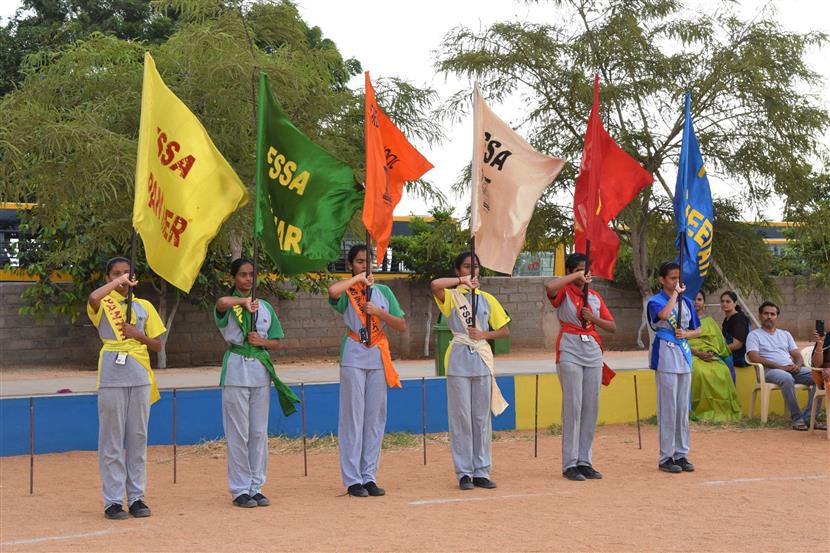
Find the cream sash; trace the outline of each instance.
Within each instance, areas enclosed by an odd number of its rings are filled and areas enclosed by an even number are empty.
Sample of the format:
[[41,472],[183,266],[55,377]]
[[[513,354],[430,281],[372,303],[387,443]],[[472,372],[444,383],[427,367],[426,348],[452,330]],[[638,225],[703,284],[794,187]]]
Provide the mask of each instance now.
[[[509,405],[504,398],[497,384],[494,369],[494,358],[491,348],[486,340],[474,340],[469,336],[466,326],[464,332],[457,332],[453,330],[453,339],[450,345],[468,346],[477,352],[489,370],[491,377],[491,412],[498,417]],[[469,320],[464,313],[472,313],[471,307],[466,297],[457,289],[444,290],[452,295],[454,309],[458,312],[463,322]],[[475,328],[481,330],[479,322],[476,317]]]

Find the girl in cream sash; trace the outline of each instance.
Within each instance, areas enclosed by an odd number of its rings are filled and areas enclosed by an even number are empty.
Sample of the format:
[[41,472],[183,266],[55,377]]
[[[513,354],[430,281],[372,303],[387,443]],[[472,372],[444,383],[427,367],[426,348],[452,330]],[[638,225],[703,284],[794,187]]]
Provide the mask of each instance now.
[[[492,351],[487,340],[508,336],[510,318],[495,297],[479,289],[478,270],[479,264],[477,255],[474,272],[471,252],[463,252],[454,261],[456,277],[442,278],[431,281],[431,291],[442,314],[448,321],[453,337],[446,354],[449,430],[453,462],[460,489],[466,490],[478,487],[492,489],[497,485],[489,479],[491,467],[491,412],[497,416],[508,406],[496,384]],[[477,302],[475,322],[473,322],[472,302]]]

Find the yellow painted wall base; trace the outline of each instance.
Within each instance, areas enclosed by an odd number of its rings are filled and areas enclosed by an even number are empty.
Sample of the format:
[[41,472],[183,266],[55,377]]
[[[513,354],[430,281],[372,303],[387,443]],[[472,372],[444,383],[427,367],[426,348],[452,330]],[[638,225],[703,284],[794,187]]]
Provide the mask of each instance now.
[[[632,371],[619,371],[610,386],[602,386],[600,393],[598,424],[604,424],[636,422],[636,415],[634,389],[634,376],[637,375],[640,419],[646,419],[656,415],[656,401],[655,372],[647,369]],[[561,388],[556,374],[539,375],[539,404],[538,423],[539,427],[546,427],[552,424],[561,424]],[[520,375],[515,377],[515,385],[516,425],[517,429],[534,429],[535,375]],[[751,394],[755,383],[754,370],[749,368],[736,368],[736,375],[738,396],[745,416],[749,415]],[[781,415],[786,413],[781,392],[771,392],[770,413]],[[806,391],[799,391],[798,397],[800,403],[803,407],[808,400]],[[754,416],[760,416],[760,398],[758,398]]]

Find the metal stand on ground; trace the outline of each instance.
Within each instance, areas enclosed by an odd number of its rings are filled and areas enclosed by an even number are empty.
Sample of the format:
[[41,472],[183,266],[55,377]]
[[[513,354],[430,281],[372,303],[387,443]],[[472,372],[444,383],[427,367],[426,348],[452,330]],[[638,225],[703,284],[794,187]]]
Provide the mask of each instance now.
[[637,376],[635,373],[634,378],[635,405],[637,423],[638,445],[639,449],[642,449],[641,430],[640,421],[639,406],[638,395]]
[[177,391],[174,387],[172,391],[173,405],[173,422],[172,433],[173,455],[173,483],[177,484]]
[[307,451],[306,428],[306,413],[305,404],[304,387],[304,383],[301,383],[301,403],[302,425],[303,458],[304,462],[304,476],[308,476],[307,465]]
[[535,412],[534,417],[534,458],[538,457],[538,411],[539,389],[539,376],[537,373],[535,376],[535,397],[534,408]]
[[423,454],[423,464],[426,465],[427,464],[426,443],[426,396],[425,381],[425,377],[422,377],[422,432]]
[[29,397],[29,412],[30,434],[30,452],[29,475],[29,491],[30,495],[33,494],[33,479],[34,457],[34,452],[35,448],[34,443],[34,407],[33,398]]

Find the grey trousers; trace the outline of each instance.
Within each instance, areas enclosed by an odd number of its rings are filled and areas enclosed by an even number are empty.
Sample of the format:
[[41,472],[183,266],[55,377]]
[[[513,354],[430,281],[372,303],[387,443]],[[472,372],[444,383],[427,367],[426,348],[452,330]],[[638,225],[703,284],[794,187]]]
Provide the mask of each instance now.
[[691,383],[691,373],[671,373],[656,371],[657,400],[660,451],[659,464],[671,459],[687,458],[690,447],[689,414]]
[[150,399],[150,384],[136,387],[103,387],[98,390],[99,439],[98,448],[99,469],[103,490],[104,505],[122,504],[126,492],[129,506],[138,499],[143,499],[146,483],[146,454]]
[[225,385],[222,390],[223,423],[227,445],[228,475],[229,488],[232,499],[246,493],[252,496],[260,492],[266,480],[268,460],[268,420],[270,400],[270,385],[255,387],[233,386]]
[[[797,373],[792,373],[779,369],[766,369],[765,374],[765,378],[766,382],[774,383],[780,386],[781,392],[792,421],[796,422],[803,419],[805,422],[809,423],[815,385],[811,375],[812,369],[801,367]],[[803,412],[799,407],[795,390],[795,384],[802,384],[810,387],[808,394],[808,402]]]
[[385,430],[387,406],[387,392],[384,369],[362,369],[345,366],[340,367],[340,386],[338,432],[338,442],[342,481],[345,486],[375,482],[381,454],[382,442]]
[[577,466],[592,466],[592,447],[598,412],[598,403],[602,370],[601,366],[589,366],[568,362],[561,362],[558,366],[559,381],[562,389],[562,470]]
[[491,466],[491,448],[492,432],[490,411],[491,389],[491,375],[477,377],[447,376],[447,382],[449,431],[452,457],[457,479],[461,479],[464,476],[489,478]]

